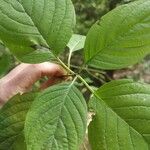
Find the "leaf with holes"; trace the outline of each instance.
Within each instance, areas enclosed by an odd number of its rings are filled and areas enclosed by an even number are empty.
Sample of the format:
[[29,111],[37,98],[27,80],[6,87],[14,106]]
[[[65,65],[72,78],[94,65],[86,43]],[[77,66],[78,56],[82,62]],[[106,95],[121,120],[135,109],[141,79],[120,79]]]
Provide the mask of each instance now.
[[96,68],[105,69],[118,69],[123,68],[136,63],[140,60],[146,55],[150,52],[150,6],[150,1],[148,0],[141,0],[131,3],[121,6],[118,7],[101,18],[101,20],[94,24],[92,28],[90,30],[88,34],[86,39],[84,52],[85,54],[85,62],[89,65]]
[[[21,134],[22,136],[22,132],[24,128],[24,123],[26,115],[33,101],[37,94],[35,93],[26,93],[28,94],[21,95],[17,95],[15,96],[11,99],[9,101],[4,107],[0,109],[0,149],[3,150],[7,150],[12,149],[13,145],[17,145],[15,143],[17,142],[18,144],[18,136],[19,138]],[[22,137],[23,139],[23,136]]]
[[121,80],[113,81],[104,85],[97,90],[96,93],[100,98],[93,98],[93,103],[91,99],[91,107],[95,110],[96,114],[92,122],[89,127],[89,136],[90,142],[94,150],[99,150],[98,145],[102,149],[110,149],[114,150],[118,149],[129,150],[147,150],[150,143],[150,90],[150,86],[146,84],[142,83],[134,82],[133,80],[129,80]]
[[77,150],[83,139],[85,133],[86,127],[87,110],[85,101],[82,95],[78,89],[73,84],[67,83],[61,83],[63,84],[56,85],[49,88],[42,92],[36,99],[27,115],[27,117],[25,123],[25,137],[27,145],[27,149],[45,150],[49,149],[54,150]]
[[73,5],[71,0],[37,0],[39,1],[31,0],[0,0],[0,38],[3,42],[17,57],[21,59],[25,54],[28,54],[34,51],[36,45],[42,45],[49,46],[52,51],[57,55],[64,49],[68,42],[72,34],[72,29],[75,24],[75,14]]

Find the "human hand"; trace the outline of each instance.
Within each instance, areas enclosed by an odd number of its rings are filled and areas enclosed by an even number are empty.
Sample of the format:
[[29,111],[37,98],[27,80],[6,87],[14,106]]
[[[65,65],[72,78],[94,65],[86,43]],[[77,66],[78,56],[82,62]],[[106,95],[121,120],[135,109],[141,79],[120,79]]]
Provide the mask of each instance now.
[[31,88],[34,83],[42,77],[46,76],[48,77],[48,81],[47,81],[41,85],[41,89],[43,89],[51,85],[55,84],[58,80],[62,76],[66,73],[65,72],[61,66],[59,65],[48,62],[43,62],[45,63],[35,64],[24,64],[26,63],[21,64],[11,71],[11,72],[1,79],[0,80],[0,105],[2,105],[7,102],[10,98],[19,93],[23,93],[27,91]]

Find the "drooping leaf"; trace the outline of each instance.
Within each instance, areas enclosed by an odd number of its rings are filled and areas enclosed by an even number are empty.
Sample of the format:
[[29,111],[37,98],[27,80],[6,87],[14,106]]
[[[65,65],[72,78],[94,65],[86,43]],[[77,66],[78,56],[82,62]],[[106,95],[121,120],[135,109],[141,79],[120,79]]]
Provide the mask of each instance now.
[[[11,99],[9,101],[4,107],[0,109],[0,149],[3,150],[8,150],[12,149],[12,147],[16,145],[15,143],[17,142],[18,144],[18,136],[19,138],[22,134],[24,127],[24,123],[26,115],[32,103],[32,102],[36,96],[36,93],[26,93],[28,94],[21,95],[17,95],[15,96]],[[24,137],[22,136],[21,136],[22,138]]]
[[94,98],[91,101],[91,106],[94,110],[96,114],[92,122],[89,127],[89,136],[90,142],[94,150],[100,150],[109,149],[113,150],[120,149],[127,150],[125,149],[132,150],[149,150],[150,138],[150,86],[146,84],[133,82],[132,80],[119,80],[117,81],[113,81],[104,85],[97,90],[96,93],[100,98]]
[[84,48],[84,44],[85,42],[86,36],[81,35],[77,34],[73,34],[68,44],[66,45],[68,46],[71,53],[73,52]]
[[72,34],[72,29],[75,23],[75,14],[73,5],[71,0],[40,0],[36,1],[32,0],[5,0],[0,0],[0,38],[4,43],[15,55],[21,59],[23,55],[33,52],[35,45],[44,45],[49,46],[52,51],[56,54],[59,54],[64,48],[67,44]]
[[5,52],[5,47],[4,46],[0,44],[0,76],[1,76],[6,73],[9,69],[10,68],[11,58],[9,54],[8,54],[6,50]]
[[136,63],[140,60],[147,54],[150,52],[150,6],[150,1],[148,0],[140,0],[124,5],[120,6],[110,12],[101,18],[101,20],[94,24],[92,28],[90,30],[88,34],[86,39],[84,51],[85,51],[85,62],[89,65],[96,68],[105,69],[116,69],[123,68]]
[[86,127],[86,120],[87,110],[85,101],[82,95],[78,89],[72,84],[68,83],[64,83],[62,84],[56,85],[51,87],[47,89],[39,95],[33,103],[33,104],[30,110],[27,115],[27,117],[25,123],[25,137],[27,145],[27,149],[46,150],[48,149],[53,150],[77,150],[82,141],[83,138],[85,133]]

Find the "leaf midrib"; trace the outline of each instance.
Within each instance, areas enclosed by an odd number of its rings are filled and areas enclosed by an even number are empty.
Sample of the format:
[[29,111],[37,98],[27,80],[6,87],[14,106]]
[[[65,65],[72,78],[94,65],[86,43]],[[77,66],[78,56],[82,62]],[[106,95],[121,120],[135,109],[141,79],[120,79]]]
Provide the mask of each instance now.
[[[54,140],[56,140],[55,136],[57,129],[58,124],[61,116],[64,104],[66,100],[68,94],[74,84],[75,83],[71,83],[66,90],[66,91],[62,105],[61,109],[60,110],[60,114],[57,121],[55,128],[55,131],[53,132],[52,141],[53,139],[51,147],[52,148]],[[69,142],[68,144],[68,149],[69,147]],[[67,86],[66,84],[65,86]]]

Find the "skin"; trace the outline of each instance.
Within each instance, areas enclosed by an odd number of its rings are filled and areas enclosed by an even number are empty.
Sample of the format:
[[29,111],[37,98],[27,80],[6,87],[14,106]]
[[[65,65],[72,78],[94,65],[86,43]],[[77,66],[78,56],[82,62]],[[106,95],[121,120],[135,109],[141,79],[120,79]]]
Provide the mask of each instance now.
[[41,89],[44,89],[51,85],[55,84],[60,78],[66,74],[66,73],[61,66],[53,63],[47,62],[43,62],[45,63],[35,64],[27,64],[23,63],[19,65],[4,77],[1,79],[0,80],[0,107],[2,107],[10,98],[19,93],[22,94],[31,89],[32,85],[41,78],[45,76],[49,77],[48,78],[48,80],[44,83],[41,85]]

